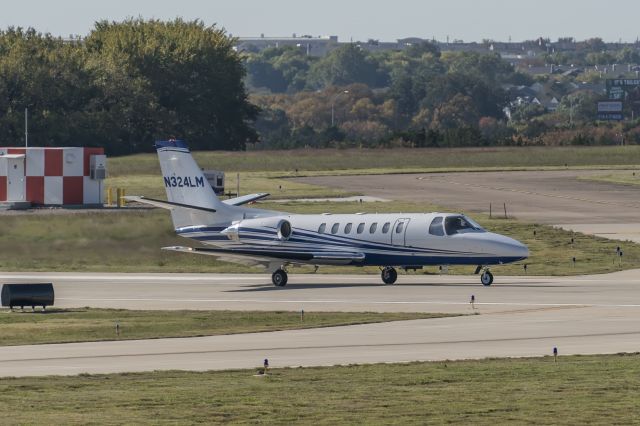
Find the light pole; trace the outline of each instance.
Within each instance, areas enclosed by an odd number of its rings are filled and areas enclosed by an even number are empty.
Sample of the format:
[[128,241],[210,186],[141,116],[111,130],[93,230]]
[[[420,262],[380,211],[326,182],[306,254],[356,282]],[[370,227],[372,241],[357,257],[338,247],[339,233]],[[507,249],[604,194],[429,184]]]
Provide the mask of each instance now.
[[28,147],[28,108],[25,108],[25,147]]
[[331,127],[334,127],[335,123],[335,104],[337,100],[340,96],[344,94],[348,94],[349,93],[348,89],[343,91],[335,95],[332,101],[331,112]]

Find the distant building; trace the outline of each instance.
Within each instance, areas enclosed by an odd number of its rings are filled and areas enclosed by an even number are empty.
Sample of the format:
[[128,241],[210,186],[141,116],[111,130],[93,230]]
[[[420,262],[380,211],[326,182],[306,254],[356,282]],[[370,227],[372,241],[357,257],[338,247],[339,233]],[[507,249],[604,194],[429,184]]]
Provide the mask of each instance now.
[[[354,44],[367,51],[400,51],[412,46],[427,42],[435,44],[442,51],[451,51],[485,53],[495,52],[515,65],[540,57],[547,53],[578,50],[587,47],[586,42],[576,42],[571,39],[562,39],[554,43],[541,37],[537,39],[520,42],[503,42],[488,40],[481,42],[465,42],[461,40],[443,41],[418,37],[409,37],[398,39],[394,41],[384,41],[376,40],[340,42],[337,36],[321,36],[315,37],[308,35],[298,36],[294,33],[291,37],[241,37],[236,40],[235,50],[240,51],[259,52],[268,48],[291,46],[297,47],[304,50],[308,55],[321,57],[340,46],[348,43]],[[528,71],[534,74],[548,74],[554,72],[550,65],[544,67],[522,68],[523,71]],[[613,50],[628,46],[640,49],[640,43],[607,43],[605,48]]]
[[103,148],[84,148],[80,147],[52,148],[32,147],[28,148],[0,148],[0,202],[30,203],[34,205],[101,205],[103,201],[103,181],[106,176],[106,159]]
[[235,50],[240,52],[244,51],[257,52],[270,48],[280,48],[288,46],[296,47],[305,51],[307,55],[320,57],[325,55],[338,46],[338,36],[314,37],[307,35],[298,37],[295,34],[291,37],[242,37],[238,38],[235,46]]

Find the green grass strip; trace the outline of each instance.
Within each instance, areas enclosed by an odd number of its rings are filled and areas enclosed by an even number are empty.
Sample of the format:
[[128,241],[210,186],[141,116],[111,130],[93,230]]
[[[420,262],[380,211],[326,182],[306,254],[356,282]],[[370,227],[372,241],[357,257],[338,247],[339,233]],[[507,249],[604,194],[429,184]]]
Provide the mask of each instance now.
[[[406,320],[449,317],[457,315],[421,313],[390,313],[306,312],[270,311],[157,311],[101,309],[84,308],[67,310],[54,309],[44,312],[18,311],[10,312],[6,310],[0,311],[0,345],[16,345],[94,341],[205,336],[338,326]],[[115,331],[118,323],[118,335]]]
[[636,424],[640,418],[638,395],[640,388],[640,355],[621,355],[560,357],[556,364],[551,357],[528,359],[497,359],[473,361],[364,365],[337,367],[281,369],[272,370],[269,377],[254,377],[255,370],[212,372],[163,372],[46,378],[3,379],[0,383],[0,412],[5,413],[5,420],[29,424],[176,424],[248,423],[332,425],[339,424],[468,424],[479,425],[512,424]]

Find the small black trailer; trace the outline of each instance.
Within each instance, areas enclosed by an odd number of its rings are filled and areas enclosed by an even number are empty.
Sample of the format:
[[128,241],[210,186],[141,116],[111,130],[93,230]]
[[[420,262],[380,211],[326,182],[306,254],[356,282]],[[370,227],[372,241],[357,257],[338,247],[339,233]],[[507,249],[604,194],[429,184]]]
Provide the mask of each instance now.
[[24,306],[31,306],[34,310],[36,306],[42,306],[43,310],[48,306],[53,306],[54,302],[54,289],[52,283],[31,283],[27,284],[4,284],[1,293],[1,306],[13,308],[18,306],[24,309]]

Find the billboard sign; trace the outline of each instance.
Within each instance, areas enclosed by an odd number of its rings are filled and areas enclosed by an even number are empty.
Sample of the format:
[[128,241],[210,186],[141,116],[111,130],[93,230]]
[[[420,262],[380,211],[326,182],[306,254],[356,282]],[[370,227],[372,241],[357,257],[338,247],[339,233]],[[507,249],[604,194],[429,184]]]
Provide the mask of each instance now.
[[639,87],[640,85],[640,79],[607,79],[606,82],[607,87],[615,87],[632,88]]
[[597,111],[600,113],[610,113],[608,112],[614,113],[618,113],[622,112],[623,106],[622,102],[620,101],[604,101],[602,102],[598,102],[598,107]]
[[597,119],[601,121],[622,121],[624,117],[622,113],[620,111],[619,113],[613,112],[598,112]]
[[606,79],[606,88],[609,99],[614,100],[622,100],[626,99],[626,95],[630,92],[636,90],[640,88],[640,79]]

